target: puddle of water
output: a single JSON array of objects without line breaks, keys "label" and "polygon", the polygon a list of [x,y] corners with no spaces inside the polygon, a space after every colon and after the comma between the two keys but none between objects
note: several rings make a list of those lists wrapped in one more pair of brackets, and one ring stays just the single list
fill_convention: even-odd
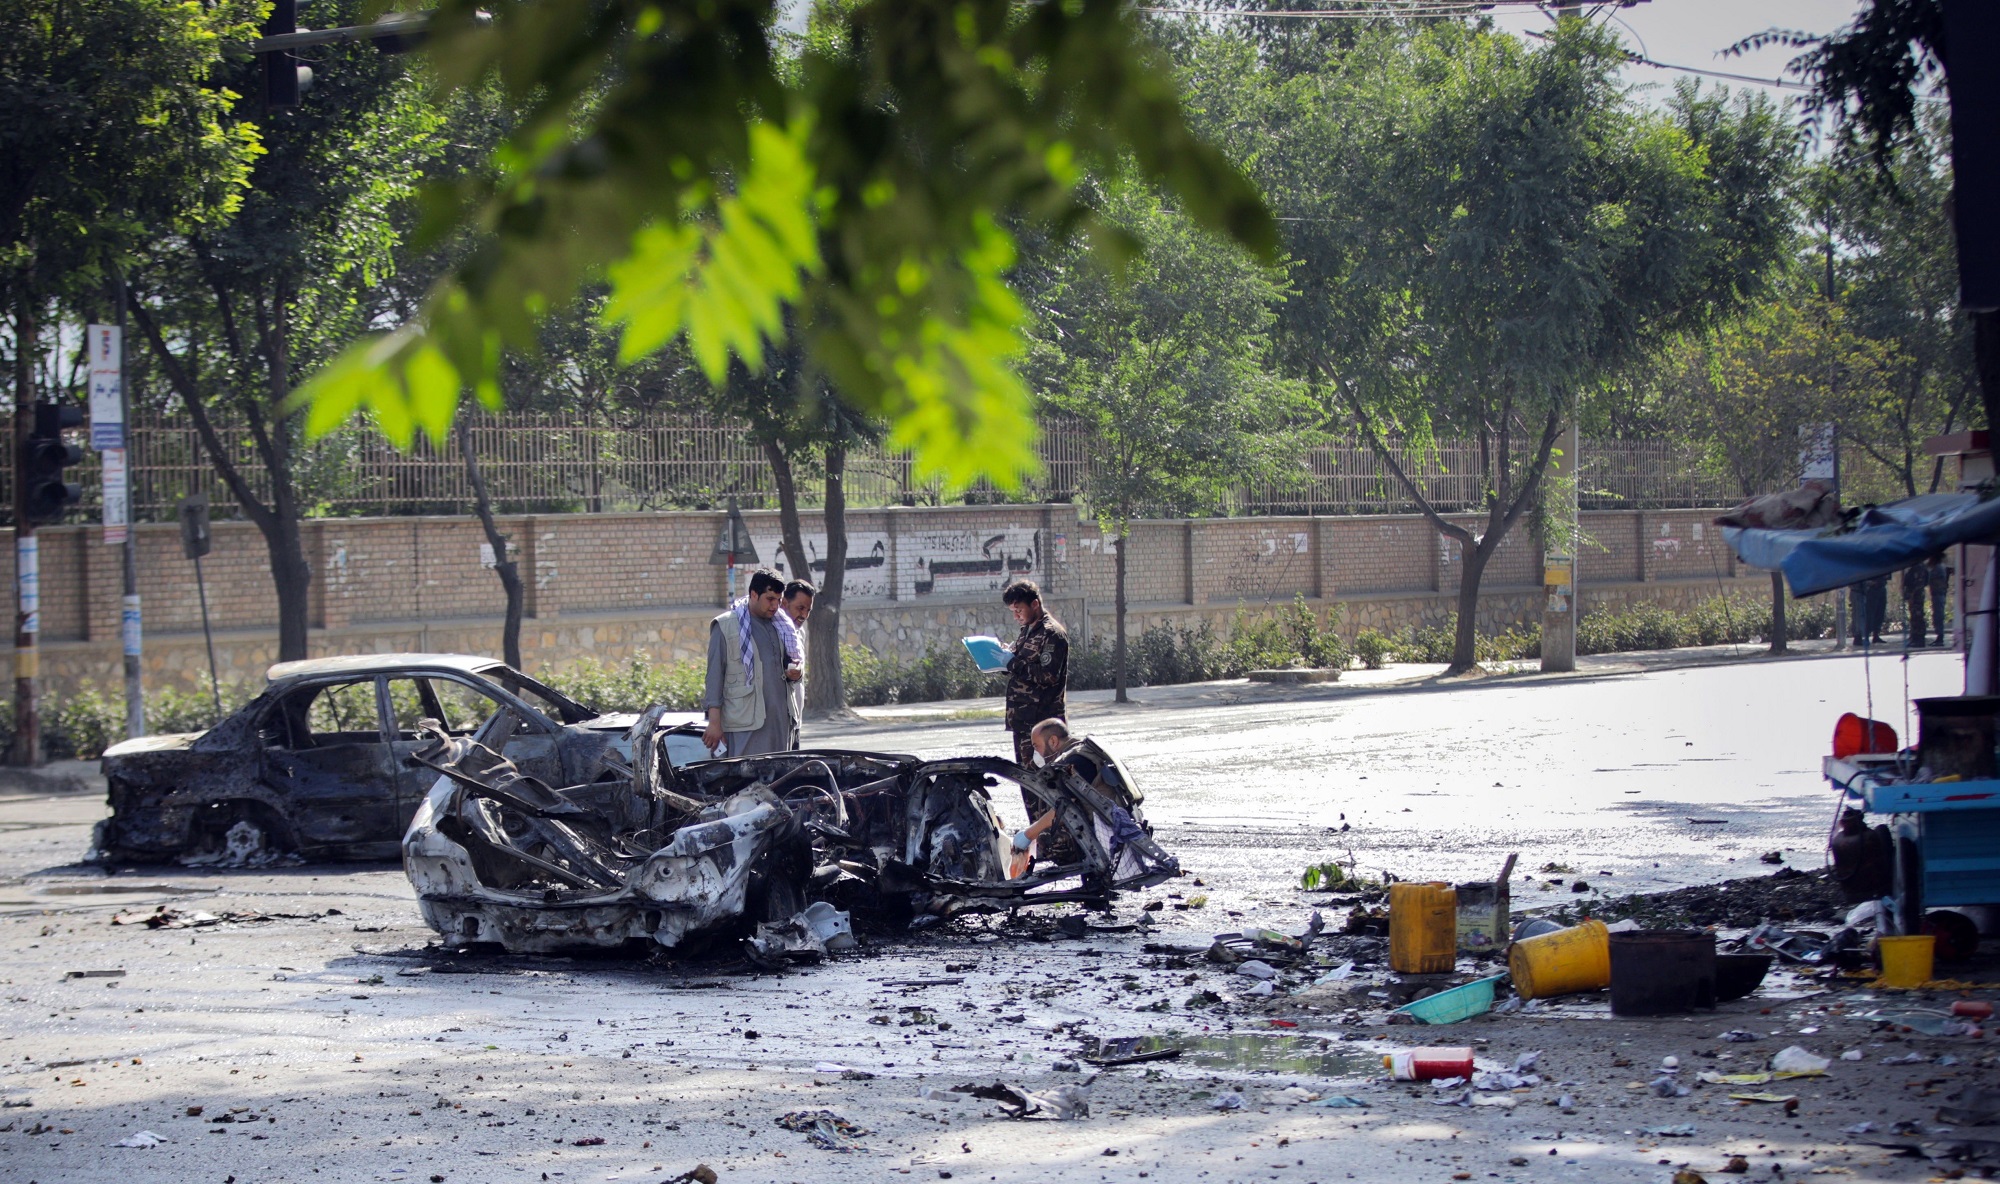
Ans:
[{"label": "puddle of water", "polygon": [[1340,1078],[1380,1076],[1383,1071],[1380,1052],[1315,1036],[1240,1034],[1179,1035],[1119,1038],[1095,1043],[1085,1055],[1097,1059],[1114,1059],[1179,1050],[1180,1054],[1170,1062],[1182,1067],[1219,1071],[1288,1073]]},{"label": "puddle of water", "polygon": [[39,889],[41,894],[73,896],[107,894],[189,894],[216,891],[212,888],[165,884],[141,884],[120,882],[72,885],[53,885]]}]

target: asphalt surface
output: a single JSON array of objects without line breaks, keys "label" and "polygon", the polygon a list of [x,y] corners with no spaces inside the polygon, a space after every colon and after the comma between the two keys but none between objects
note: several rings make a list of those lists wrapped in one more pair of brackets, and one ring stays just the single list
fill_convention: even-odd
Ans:
[{"label": "asphalt surface", "polygon": [[[1417,686],[1368,695],[1306,687],[1291,699],[1238,684],[1139,692],[1150,706],[1080,704],[1075,718],[1128,762],[1148,793],[1147,809],[1189,875],[1127,899],[1079,940],[1051,932],[1049,919],[971,918],[916,935],[875,939],[859,954],[787,976],[721,974],[712,965],[461,954],[435,946],[395,865],[237,870],[78,867],[102,799],[83,792],[0,791],[0,1181],[670,1181],[703,1162],[726,1184],[913,1179],[1027,1181],[1627,1181],[1662,1184],[1683,1164],[1712,1174],[1741,1154],[1762,1181],[1823,1171],[1857,1180],[1925,1180],[1937,1169],[1890,1155],[1849,1130],[1928,1122],[1940,1099],[1997,1071],[1983,1044],[1880,1036],[1851,1014],[1882,1001],[1829,996],[1782,976],[1722,1012],[1644,1022],[1611,1020],[1600,997],[1444,1029],[1384,1028],[1385,1006],[1366,993],[1382,972],[1314,989],[1318,968],[1288,974],[1273,996],[1222,964],[1144,952],[1149,941],[1201,949],[1218,930],[1299,929],[1326,898],[1297,889],[1303,864],[1350,851],[1363,870],[1457,879],[1491,872],[1505,851],[1523,855],[1515,906],[1575,898],[1532,869],[1562,863],[1607,895],[1769,871],[1755,857],[1768,849],[1815,867],[1832,803],[1815,770],[1837,714],[1865,705],[1863,660],[1839,657],[1555,680]],[[1380,1082],[1378,1052],[1442,1040],[1472,1044],[1491,1069],[1539,1048],[1543,1083],[1452,1108],[1436,1090]],[[1663,1100],[1647,1091],[1664,1055],[1726,1070],[1753,1069],[1792,1042],[1836,1060],[1829,1078],[1783,1083],[1801,1109],[1734,1101],[1722,1085]],[[1272,1036],[1299,1036],[1318,1052],[1065,1071],[1089,1037],[1201,1035],[1261,1046]],[[937,754],[1006,750],[995,721],[815,727],[820,742]],[[1092,1114],[1079,1122],[1015,1122],[949,1088],[1001,1080],[1033,1090],[1087,1084]],[[777,1124],[786,1112],[830,1108],[867,1132],[835,1152]],[[1923,654],[1908,664],[1913,695],[1956,692],[1957,661]],[[1901,723],[1903,664],[1873,659],[1876,715]],[[149,928],[139,920],[159,906],[223,915],[196,928]],[[1290,1105],[1288,1088],[1367,1101],[1357,1110]],[[1719,1034],[1747,1027],[1758,1042],[1731,1044]]]},{"label": "asphalt surface", "polygon": [[[1835,802],[1818,770],[1839,714],[1868,714],[1872,682],[1874,714],[1909,737],[1915,709],[1905,709],[1905,674],[1911,698],[1960,693],[1963,669],[1954,653],[1898,651],[1700,665],[1652,672],[1590,674],[1544,680],[1428,681],[1360,695],[1343,688],[1295,688],[1288,700],[1244,683],[1136,690],[1130,707],[1079,696],[1071,720],[1130,765],[1146,792],[1148,817],[1183,861],[1249,891],[1282,893],[1309,862],[1351,859],[1364,874],[1457,882],[1492,878],[1509,852],[1521,852],[1526,873],[1550,862],[1573,867],[1589,886],[1619,895],[1749,874],[1774,849],[1792,866],[1819,868]],[[968,751],[1008,752],[1011,742],[995,719],[840,728],[838,744],[939,756]],[[1568,896],[1575,879],[1558,888],[1526,876],[1517,886],[1517,908]]]}]

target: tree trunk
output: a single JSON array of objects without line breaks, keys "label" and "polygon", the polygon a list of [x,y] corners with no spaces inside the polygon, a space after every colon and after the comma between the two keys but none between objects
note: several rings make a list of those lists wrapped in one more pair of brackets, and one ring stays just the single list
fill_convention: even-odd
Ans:
[{"label": "tree trunk", "polygon": [[1769,654],[1786,654],[1788,647],[1788,629],[1786,621],[1786,595],[1784,579],[1782,573],[1774,571],[1770,573],[1772,594],[1772,621],[1769,640]]},{"label": "tree trunk", "polygon": [[268,422],[260,424],[253,409],[250,424],[272,481],[271,514],[258,523],[267,539],[279,612],[279,662],[303,660],[309,656],[310,592],[312,570],[304,555],[302,520],[291,461],[297,412],[287,412],[284,406],[291,395],[288,323],[286,313],[290,286],[281,278],[273,282],[268,318],[260,317],[259,340],[268,365]]},{"label": "tree trunk", "polygon": [[1974,351],[1975,371],[1989,430],[2000,431],[2000,311],[1978,311],[1971,314],[1974,332]]},{"label": "tree trunk", "polygon": [[809,661],[810,675],[807,692],[807,716],[821,719],[846,707],[840,649],[842,639],[840,610],[848,545],[845,518],[844,468],[847,451],[845,442],[831,442],[826,445],[824,522],[827,542],[826,571],[808,621]]},{"label": "tree trunk", "polygon": [[502,586],[505,599],[505,613],[502,638],[503,660],[517,671],[523,668],[520,640],[524,609],[525,589],[506,536],[499,531],[492,508],[491,498],[472,445],[466,417],[460,414],[457,421],[456,431],[469,482],[475,495],[475,511],[495,558],[494,570]]},{"label": "tree trunk", "polygon": [[779,443],[766,438],[760,445],[772,470],[774,482],[779,499],[782,548],[786,556],[791,579],[812,580],[809,557],[803,544],[795,477],[790,457]]},{"label": "tree trunk", "polygon": [[1446,675],[1464,674],[1476,665],[1477,616],[1480,585],[1484,569],[1499,541],[1489,533],[1470,546],[1461,546],[1464,565],[1458,597],[1457,619],[1452,660],[1447,670]]},{"label": "tree trunk", "polygon": [[264,530],[277,600],[279,620],[278,662],[303,660],[309,656],[309,602],[312,571],[304,556],[302,524],[295,513],[271,515]]},{"label": "tree trunk", "polygon": [[1114,571],[1114,669],[1115,701],[1119,703],[1129,702],[1128,689],[1127,597],[1127,547],[1130,526],[1122,524],[1115,542]]}]

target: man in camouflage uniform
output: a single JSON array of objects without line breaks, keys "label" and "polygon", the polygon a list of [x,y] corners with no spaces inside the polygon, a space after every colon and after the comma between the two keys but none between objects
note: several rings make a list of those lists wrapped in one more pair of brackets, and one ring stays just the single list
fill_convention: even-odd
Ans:
[{"label": "man in camouflage uniform", "polygon": [[1069,641],[1064,626],[1043,608],[1036,583],[1024,579],[1008,585],[1001,596],[1022,628],[1010,649],[1005,698],[1005,726],[1013,734],[1016,762],[1032,767],[1035,751],[1032,735],[1034,726],[1046,719],[1066,719],[1066,688]]}]

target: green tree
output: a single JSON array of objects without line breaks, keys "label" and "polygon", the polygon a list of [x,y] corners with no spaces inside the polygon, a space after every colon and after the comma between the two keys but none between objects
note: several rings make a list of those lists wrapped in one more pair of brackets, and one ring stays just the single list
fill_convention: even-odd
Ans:
[{"label": "green tree", "polygon": [[[238,100],[232,119],[256,127],[266,151],[258,160],[242,207],[227,224],[161,240],[140,260],[129,307],[179,405],[188,412],[218,474],[265,539],[278,603],[280,660],[307,657],[311,569],[304,553],[301,519],[306,507],[298,481],[303,442],[293,396],[297,380],[360,335],[381,310],[395,261],[397,207],[412,198],[426,160],[438,150],[438,116],[404,62],[363,44],[324,49],[314,86],[297,109],[265,113],[258,99]],[[300,20],[321,28],[358,22],[361,0],[321,0],[301,7]],[[249,436],[265,473],[247,472],[233,460],[231,432]],[[238,65],[229,83],[236,94],[261,94],[259,62]]]},{"label": "green tree", "polygon": [[1833,294],[1849,332],[1876,345],[1878,381],[1870,385],[1846,436],[1891,474],[1905,495],[1935,490],[1943,470],[1922,448],[1927,438],[1974,425],[1984,410],[1973,365],[1973,330],[1956,308],[1957,264],[1949,216],[1951,174],[1942,112],[1934,112],[1892,148],[1886,185],[1873,173],[1826,165],[1820,179],[1833,241],[1828,248]]},{"label": "green tree", "polygon": [[[921,471],[963,481],[983,474],[1009,486],[1035,466],[1030,398],[1011,365],[1022,346],[1023,314],[1003,279],[1016,260],[1013,237],[995,217],[1015,212],[1066,235],[1094,222],[1076,187],[1087,167],[1113,172],[1121,161],[1175,193],[1194,219],[1269,253],[1275,229],[1250,183],[1186,127],[1169,74],[1114,0],[1017,6],[1005,0],[862,0],[838,12],[835,49],[809,39],[789,63],[773,48],[771,1],[559,0],[497,7],[486,25],[479,0],[444,0],[435,19],[431,55],[452,84],[496,76],[525,115],[485,175],[434,194],[432,228],[478,227],[480,248],[432,291],[423,316],[385,340],[358,345],[312,384],[312,426],[323,431],[366,406],[393,438],[445,433],[464,387],[497,406],[496,358],[530,342],[534,322],[600,273],[609,281],[625,359],[641,358],[682,335],[710,382],[721,383],[733,357],[758,370],[794,307],[808,359],[853,408],[891,422],[891,443],[916,449]],[[1121,235],[1097,236],[1114,254],[1131,246]]]},{"label": "green tree", "polygon": [[[1780,43],[1803,50],[1789,66],[1811,86],[1802,115],[1808,127],[1831,123],[1836,159],[1844,165],[1867,163],[1891,197],[1899,196],[1893,173],[1900,144],[1921,131],[1923,105],[1951,91],[1954,72],[1990,69],[1990,64],[1969,52],[1953,60],[1946,54],[1944,0],[1865,0],[1850,23],[1823,37],[1772,28],[1733,47],[1732,52]],[[2000,423],[2000,309],[1967,309],[1972,335],[1973,367],[1986,424]],[[1995,211],[1959,202],[1953,218],[1991,221]]]},{"label": "green tree", "polygon": [[1221,508],[1229,488],[1247,479],[1277,474],[1298,453],[1294,419],[1303,413],[1295,385],[1276,376],[1270,364],[1269,333],[1284,292],[1279,274],[1207,232],[1149,191],[1118,191],[1105,205],[1106,220],[1148,244],[1143,254],[1114,277],[1075,247],[1059,254],[1035,303],[1045,310],[1038,328],[1034,369],[1046,406],[1083,424],[1092,442],[1092,457],[1082,476],[1082,492],[1115,551],[1114,662],[1117,701],[1127,701],[1127,542],[1132,521],[1140,515],[1209,512]]},{"label": "green tree", "polygon": [[230,96],[213,83],[225,41],[253,34],[258,5],[243,2],[188,6],[152,0],[15,0],[0,8],[0,306],[15,316],[16,367],[35,358],[41,333],[36,321],[48,299],[96,286],[125,253],[150,238],[214,224],[236,211],[257,145],[255,129],[228,123]]},{"label": "green tree", "polygon": [[[9,318],[15,456],[29,431],[32,405],[44,391],[38,378],[54,302],[67,296],[73,307],[104,308],[111,280],[135,246],[158,236],[189,232],[227,219],[237,206],[257,143],[254,129],[227,126],[228,95],[212,83],[225,41],[251,35],[258,11],[254,3],[175,4],[157,0],[11,0],[0,8],[0,318]],[[26,766],[38,762],[40,729],[34,694],[17,695],[11,760]],[[34,524],[16,519],[16,535],[27,536]]]},{"label": "green tree", "polygon": [[[1510,529],[1536,503],[1563,422],[1679,333],[1700,327],[1751,292],[1787,242],[1789,213],[1783,190],[1795,153],[1777,110],[1756,98],[1725,99],[1684,86],[1664,113],[1639,107],[1616,82],[1621,53],[1607,34],[1565,19],[1540,47],[1458,23],[1371,34],[1318,70],[1271,86],[1239,83],[1276,137],[1249,161],[1283,218],[1299,294],[1284,306],[1280,336],[1288,361],[1321,393],[1333,416],[1357,424],[1384,465],[1463,558],[1453,670],[1474,665],[1479,585],[1487,564]],[[1418,443],[1461,432],[1480,443],[1483,524],[1471,530],[1447,519],[1396,461],[1391,442]],[[1225,104],[1223,77],[1212,77],[1203,90]]]}]

